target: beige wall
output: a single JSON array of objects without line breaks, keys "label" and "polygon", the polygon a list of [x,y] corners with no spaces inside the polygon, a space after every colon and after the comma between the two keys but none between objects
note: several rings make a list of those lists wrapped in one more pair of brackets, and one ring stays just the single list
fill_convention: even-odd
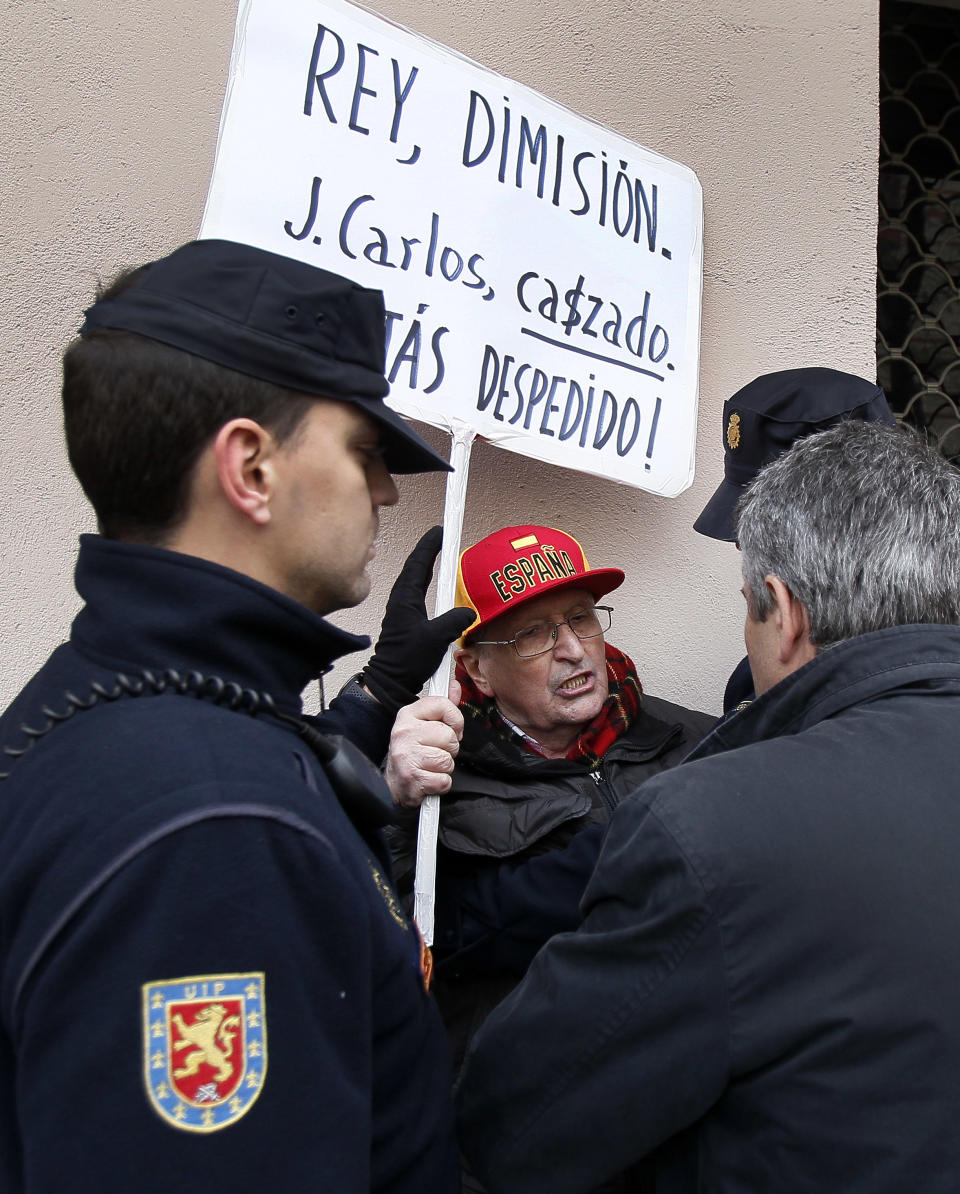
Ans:
[{"label": "beige wall", "polygon": [[[877,114],[877,5],[869,0],[785,4],[772,0],[599,0],[589,7],[569,0],[381,0],[379,10],[695,169],[704,188],[705,246],[700,419],[696,481],[681,498],[670,500],[525,460],[479,443],[473,450],[464,541],[514,521],[556,522],[582,539],[594,564],[623,566],[629,581],[617,595],[614,640],[633,656],[649,691],[717,711],[725,677],[743,651],[736,550],[692,533],[691,524],[721,476],[720,409],[727,395],[759,373],[794,365],[830,365],[873,377]],[[70,580],[76,535],[93,523],[66,464],[58,408],[58,354],[77,326],[98,278],[161,254],[195,235],[210,171],[235,14],[234,0],[41,0],[9,0],[0,13],[3,151],[0,161],[3,275],[0,312],[3,459],[0,598],[0,707],[62,637],[77,603]],[[386,516],[378,567],[383,580],[365,605],[335,620],[352,629],[376,630],[389,580],[421,529],[440,519],[443,481],[404,479],[401,508]],[[362,662],[357,656],[336,671],[334,684]]]}]

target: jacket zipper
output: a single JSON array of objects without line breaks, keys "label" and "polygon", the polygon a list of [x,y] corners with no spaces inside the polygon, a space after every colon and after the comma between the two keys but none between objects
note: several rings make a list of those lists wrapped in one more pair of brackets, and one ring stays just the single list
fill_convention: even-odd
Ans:
[{"label": "jacket zipper", "polygon": [[616,807],[616,803],[614,795],[606,781],[603,771],[601,762],[597,768],[589,773],[596,785],[600,794],[601,799],[604,805],[611,814]]}]

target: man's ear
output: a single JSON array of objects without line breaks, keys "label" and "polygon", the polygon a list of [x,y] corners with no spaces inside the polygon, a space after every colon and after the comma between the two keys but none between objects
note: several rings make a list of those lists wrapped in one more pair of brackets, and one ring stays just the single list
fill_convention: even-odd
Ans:
[{"label": "man's ear", "polygon": [[494,693],[484,674],[482,650],[465,647],[455,649],[454,654],[456,661],[462,664],[468,675],[475,685],[485,696],[493,697]]},{"label": "man's ear", "polygon": [[792,671],[806,663],[816,655],[816,649],[810,640],[810,622],[808,610],[792,593],[785,583],[774,574],[768,574],[764,579],[767,590],[774,603],[774,608],[769,616],[774,618],[778,636],[778,661]]},{"label": "man's ear", "polygon": [[270,504],[276,480],[274,462],[277,445],[274,436],[257,422],[248,418],[235,418],[222,426],[215,438],[213,448],[218,480],[223,494],[234,508],[261,527],[269,523],[271,516]]}]

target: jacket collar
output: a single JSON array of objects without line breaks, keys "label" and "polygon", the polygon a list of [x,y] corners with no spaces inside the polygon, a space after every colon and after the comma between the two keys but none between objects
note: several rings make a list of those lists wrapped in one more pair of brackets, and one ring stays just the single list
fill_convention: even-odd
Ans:
[{"label": "jacket collar", "polygon": [[195,670],[271,694],[279,707],[299,713],[302,688],[329,668],[335,658],[368,647],[370,639],[342,631],[295,601],[245,575],[196,557],[148,546],[83,535],[75,575],[76,589],[86,604],[74,620],[71,641],[84,654],[111,670],[138,671],[144,668]]},{"label": "jacket collar", "polygon": [[693,751],[687,760],[706,757],[755,742],[799,732],[850,707],[908,687],[960,691],[960,627],[924,624],[892,627],[858,636],[829,648],[751,702],[745,709],[719,724]]},{"label": "jacket collar", "polygon": [[[476,715],[466,717],[458,760],[462,766],[494,778],[581,774],[592,767],[584,760],[547,759],[523,748],[518,736],[505,725],[491,724]],[[611,752],[640,761],[657,757],[683,733],[680,723],[668,723],[647,713],[641,706],[631,724],[614,739],[604,756]]]}]

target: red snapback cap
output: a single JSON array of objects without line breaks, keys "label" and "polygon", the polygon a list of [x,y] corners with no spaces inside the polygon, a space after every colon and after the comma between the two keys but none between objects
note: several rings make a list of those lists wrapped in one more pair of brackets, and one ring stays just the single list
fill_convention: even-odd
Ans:
[{"label": "red snapback cap", "polygon": [[584,588],[599,598],[620,586],[625,578],[621,569],[590,569],[581,544],[570,535],[555,528],[527,525],[506,527],[486,537],[461,553],[457,578],[455,605],[473,608],[476,619],[465,631],[461,642],[474,631],[507,611],[548,591],[564,586]]}]

